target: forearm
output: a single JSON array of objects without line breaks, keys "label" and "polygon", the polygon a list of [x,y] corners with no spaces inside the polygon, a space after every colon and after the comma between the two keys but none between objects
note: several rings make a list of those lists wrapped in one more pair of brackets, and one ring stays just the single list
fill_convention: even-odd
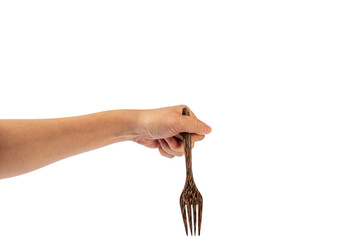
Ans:
[{"label": "forearm", "polygon": [[25,173],[42,167],[64,158],[121,141],[132,140],[136,137],[137,110],[115,110],[74,117],[50,119],[1,120],[0,121],[0,178],[5,178]]}]

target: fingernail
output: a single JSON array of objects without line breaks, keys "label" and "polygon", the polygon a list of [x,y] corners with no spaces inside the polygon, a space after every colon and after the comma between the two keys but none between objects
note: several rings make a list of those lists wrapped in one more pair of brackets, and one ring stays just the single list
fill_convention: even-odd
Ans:
[{"label": "fingernail", "polygon": [[205,133],[207,134],[211,132],[211,128],[209,126],[205,126]]}]

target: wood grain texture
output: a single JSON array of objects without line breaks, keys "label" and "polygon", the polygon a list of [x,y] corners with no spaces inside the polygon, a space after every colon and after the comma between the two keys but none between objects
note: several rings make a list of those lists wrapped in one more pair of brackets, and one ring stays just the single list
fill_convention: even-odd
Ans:
[{"label": "wood grain texture", "polygon": [[[194,228],[194,235],[196,235],[197,222],[198,224],[198,235],[200,235],[202,215],[202,211],[203,201],[202,196],[196,186],[194,180],[192,170],[191,137],[190,133],[182,133],[184,144],[185,153],[186,171],[186,180],[184,188],[180,197],[180,206],[182,214],[185,230],[188,236],[188,224],[189,224],[191,235],[193,235],[193,226]],[[189,116],[189,112],[187,108],[184,108],[182,114],[188,116]]]}]

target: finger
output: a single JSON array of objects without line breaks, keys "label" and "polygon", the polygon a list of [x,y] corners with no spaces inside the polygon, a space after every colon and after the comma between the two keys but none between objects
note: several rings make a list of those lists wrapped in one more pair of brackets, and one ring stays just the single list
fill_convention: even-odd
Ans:
[{"label": "finger", "polygon": [[191,134],[191,140],[194,142],[203,140],[205,137],[205,135],[203,135],[193,134],[195,133]]},{"label": "finger", "polygon": [[174,156],[169,154],[166,152],[160,147],[158,148],[161,155],[168,158],[174,158]]},{"label": "finger", "polygon": [[[181,151],[184,155],[184,151],[183,148],[184,150],[183,140],[182,136],[179,134],[173,137],[174,138],[178,141],[180,141],[181,145],[176,148],[171,147],[171,145],[170,145],[168,141],[168,143],[170,147],[171,148],[176,151],[180,151],[180,149],[182,149]],[[205,137],[205,135],[203,135],[193,134],[195,133],[191,134],[191,143],[192,141],[191,148],[195,147],[194,146],[194,144],[195,142],[203,140]]]},{"label": "finger", "polygon": [[159,146],[159,145],[158,141],[154,140],[150,142],[146,142],[142,143],[147,147],[152,148],[158,148]]},{"label": "finger", "polygon": [[180,132],[184,132],[195,133],[199,135],[203,135],[207,134],[211,132],[211,130],[210,126],[209,126],[200,120],[198,119],[192,118],[188,116],[181,116],[178,126],[178,131]]},{"label": "finger", "polygon": [[181,133],[178,134],[174,136],[174,137],[178,139],[179,140],[183,141],[183,137],[182,137]]},{"label": "finger", "polygon": [[[192,133],[191,136],[192,141],[194,141],[194,142],[203,140],[205,137],[205,135],[201,135],[194,133]],[[183,139],[183,138],[181,134],[178,134],[174,136],[175,139],[181,141],[182,143]]]},{"label": "finger", "polygon": [[168,144],[164,139],[160,139],[158,140],[162,149],[167,153],[174,156],[182,156],[183,154],[182,152],[178,152],[171,150],[171,149]]},{"label": "finger", "polygon": [[164,139],[167,143],[171,150],[173,150],[173,151],[182,153],[184,152],[184,148],[183,141],[178,139],[174,137],[169,137],[171,138],[166,138]]},{"label": "finger", "polygon": [[[181,152],[181,156],[185,154],[184,143],[184,141],[182,140],[177,140],[180,141],[181,144],[175,151]],[[197,141],[199,140],[193,141],[191,138],[191,150],[194,146],[196,141]]]}]

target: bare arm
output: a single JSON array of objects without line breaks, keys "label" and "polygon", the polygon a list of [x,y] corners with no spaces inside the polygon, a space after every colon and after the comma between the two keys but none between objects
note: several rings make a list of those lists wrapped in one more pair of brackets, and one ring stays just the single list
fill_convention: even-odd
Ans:
[{"label": "bare arm", "polygon": [[126,110],[117,110],[98,113],[75,117],[50,119],[1,120],[0,121],[0,178],[9,177],[31,171],[67,157],[101,147],[117,142],[131,139],[134,135],[134,122],[136,111]]},{"label": "bare arm", "polygon": [[28,172],[42,167],[64,158],[114,143],[128,140],[140,143],[148,147],[158,148],[161,154],[168,157],[179,156],[183,155],[183,149],[182,142],[178,139],[179,133],[183,131],[192,132],[194,141],[203,140],[205,133],[210,132],[210,129],[193,115],[191,118],[183,118],[186,116],[181,116],[181,108],[184,106],[174,106],[176,107],[163,108],[151,110],[115,110],[74,117],[49,119],[0,120],[0,178],[5,178],[14,176]]}]

